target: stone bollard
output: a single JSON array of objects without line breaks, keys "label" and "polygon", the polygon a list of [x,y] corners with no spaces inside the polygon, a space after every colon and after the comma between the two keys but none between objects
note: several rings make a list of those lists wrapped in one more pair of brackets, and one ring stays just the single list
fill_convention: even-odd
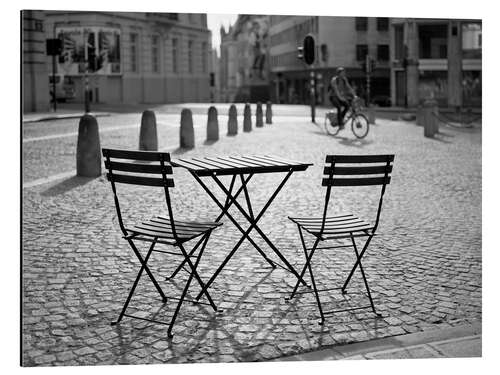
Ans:
[{"label": "stone bollard", "polygon": [[90,177],[97,177],[101,175],[101,151],[98,125],[95,117],[89,114],[86,114],[80,118],[78,133],[76,162],[77,166],[77,176]]},{"label": "stone bollard", "polygon": [[423,106],[421,105],[419,105],[416,112],[416,125],[419,126],[423,126],[425,122],[424,121],[425,112]]},{"label": "stone bollard", "polygon": [[263,114],[262,105],[259,101],[257,104],[256,111],[256,127],[263,127]]},{"label": "stone bollard", "polygon": [[217,110],[215,106],[211,106],[208,111],[207,130],[207,141],[217,141],[219,138],[219,130],[218,117]]},{"label": "stone bollard", "polygon": [[437,112],[437,102],[433,99],[426,99],[423,104],[424,110],[424,114],[423,118],[424,122],[424,137],[433,137],[439,131],[438,127]]},{"label": "stone bollard", "polygon": [[148,151],[158,151],[158,145],[157,130],[155,113],[150,110],[145,110],[142,115],[141,122],[139,144],[139,150]]},{"label": "stone bollard", "polygon": [[192,117],[192,113],[190,109],[184,108],[181,113],[180,136],[180,148],[185,148],[189,149],[195,147],[194,134],[193,122]]},{"label": "stone bollard", "polygon": [[229,109],[228,130],[228,131],[227,135],[232,136],[237,135],[238,131],[237,112],[236,105],[232,104]]},{"label": "stone bollard", "polygon": [[251,110],[250,105],[251,104],[247,103],[244,108],[244,116],[243,131],[246,132],[250,132],[252,129]]},{"label": "stone bollard", "polygon": [[272,124],[272,105],[270,101],[268,101],[266,105],[266,124]]}]

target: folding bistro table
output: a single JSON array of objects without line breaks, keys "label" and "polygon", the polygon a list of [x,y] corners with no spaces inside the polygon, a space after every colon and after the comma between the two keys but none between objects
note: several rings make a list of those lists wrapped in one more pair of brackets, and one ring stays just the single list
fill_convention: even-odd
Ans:
[{"label": "folding bistro table", "polygon": [[[242,234],[242,236],[196,298],[199,299],[214,281],[246,238],[267,262],[275,269],[277,265],[294,274],[302,284],[307,285],[298,273],[260,228],[257,224],[293,172],[305,170],[313,164],[300,162],[269,155],[263,155],[253,156],[202,157],[185,159],[172,159],[171,164],[175,167],[186,168],[222,211],[214,221],[219,222],[223,216],[227,216]],[[258,214],[254,214],[247,186],[253,175],[263,173],[286,173],[284,178]],[[254,228],[262,238],[285,265],[285,267],[271,260],[266,254],[252,239],[249,235]],[[201,177],[211,177],[226,197],[225,202],[220,202],[207,185],[203,182]],[[250,224],[246,230],[240,225],[228,211],[232,204],[238,209]],[[242,191],[246,200],[247,210],[236,200]],[[232,176],[229,188],[224,185],[219,176]],[[237,178],[241,181],[241,186],[233,193]],[[173,272],[172,277],[182,268],[183,263]]]}]

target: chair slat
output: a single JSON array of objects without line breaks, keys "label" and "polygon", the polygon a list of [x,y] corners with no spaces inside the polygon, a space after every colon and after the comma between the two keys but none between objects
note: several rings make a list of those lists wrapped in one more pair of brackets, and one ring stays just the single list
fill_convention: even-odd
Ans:
[{"label": "chair slat", "polygon": [[121,159],[140,160],[145,161],[160,161],[163,156],[163,161],[170,162],[170,154],[168,153],[157,152],[128,150],[110,149],[103,148],[102,151],[104,157],[108,157],[112,158]]},{"label": "chair slat", "polygon": [[[163,169],[161,165],[157,164],[151,165],[153,164],[128,163],[111,161],[105,160],[105,167],[114,171],[136,172],[138,173],[161,174]],[[172,167],[169,165],[165,165],[165,174],[172,174]]]},{"label": "chair slat", "polygon": [[335,162],[336,163],[371,163],[392,162],[394,159],[394,155],[390,154],[386,154],[382,155],[326,155],[326,162],[329,163]]},{"label": "chair slat", "polygon": [[[148,177],[137,176],[129,175],[124,175],[112,173],[113,174],[107,173],[106,176],[109,181],[113,181],[116,183],[122,183],[138,185],[151,186],[165,186],[162,178]],[[170,178],[166,178],[166,187],[174,187],[174,180]]]},{"label": "chair slat", "polygon": [[373,178],[322,178],[322,186],[361,186],[378,185],[389,184],[392,177],[375,177]]},{"label": "chair slat", "polygon": [[[385,165],[383,166],[375,166],[357,167],[353,167],[335,166],[333,170],[333,175],[358,175],[379,174],[392,173],[392,165]],[[329,175],[332,171],[332,166],[328,166],[324,168],[323,174]]]}]

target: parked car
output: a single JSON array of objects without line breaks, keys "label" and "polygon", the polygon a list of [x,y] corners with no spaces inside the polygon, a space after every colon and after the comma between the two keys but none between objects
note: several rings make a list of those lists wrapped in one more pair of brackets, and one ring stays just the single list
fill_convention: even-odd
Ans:
[{"label": "parked car", "polygon": [[381,107],[387,107],[391,106],[391,100],[389,96],[385,95],[376,95],[378,96],[374,96],[371,100],[371,103],[375,104]]},{"label": "parked car", "polygon": [[73,78],[69,76],[65,76],[61,74],[56,74],[54,77],[51,73],[49,76],[49,86],[51,102],[55,101],[54,100],[53,83],[55,77],[55,88],[56,98],[58,102],[65,102],[66,100],[70,100],[75,98],[75,84]]}]

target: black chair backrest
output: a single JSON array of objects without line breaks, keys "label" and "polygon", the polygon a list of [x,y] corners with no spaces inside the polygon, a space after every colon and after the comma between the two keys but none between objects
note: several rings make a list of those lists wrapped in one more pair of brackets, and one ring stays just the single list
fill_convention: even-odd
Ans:
[{"label": "black chair backrest", "polygon": [[322,182],[322,186],[354,186],[385,185],[390,183],[391,179],[390,175],[392,171],[392,163],[395,155],[387,154],[385,155],[327,155],[325,162],[324,175]]},{"label": "black chair backrest", "polygon": [[[172,174],[172,167],[170,164],[170,153],[107,149],[101,149],[105,160],[105,166],[108,171],[106,174],[107,179],[113,183],[122,183],[139,185],[163,187],[165,188],[174,187],[174,182],[173,178],[167,176]],[[137,161],[142,162],[158,162],[156,163],[137,163]]]}]

